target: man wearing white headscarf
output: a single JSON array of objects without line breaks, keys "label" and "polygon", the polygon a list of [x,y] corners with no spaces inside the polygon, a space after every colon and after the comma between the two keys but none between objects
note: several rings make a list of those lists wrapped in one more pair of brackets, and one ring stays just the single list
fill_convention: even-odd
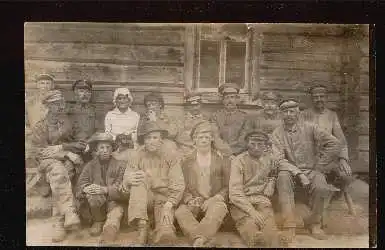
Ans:
[{"label": "man wearing white headscarf", "polygon": [[130,107],[133,101],[133,98],[130,92],[127,88],[117,88],[114,93],[113,101],[115,108],[111,111],[108,112],[105,118],[105,131],[111,134],[115,140],[117,135],[124,134],[129,135],[127,134],[132,134],[132,139],[135,143],[137,140],[137,130],[140,117],[138,113],[132,110]]}]

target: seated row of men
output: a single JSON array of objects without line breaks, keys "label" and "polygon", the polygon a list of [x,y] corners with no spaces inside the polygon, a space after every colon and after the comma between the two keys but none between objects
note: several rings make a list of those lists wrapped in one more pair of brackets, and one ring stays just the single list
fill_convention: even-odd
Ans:
[{"label": "seated row of men", "polygon": [[[116,108],[107,113],[105,120],[106,134],[94,134],[93,112],[90,103],[92,86],[88,81],[76,81],[73,87],[77,101],[69,112],[65,111],[65,101],[60,91],[50,91],[44,97],[42,103],[48,107],[43,119],[34,124],[31,136],[31,149],[38,149],[31,158],[37,160],[38,167],[58,205],[60,215],[57,220],[55,241],[64,240],[67,231],[77,227],[81,219],[92,223],[91,232],[94,236],[102,233],[102,241],[113,241],[119,229],[124,209],[128,208],[128,222],[137,224],[141,243],[147,243],[149,226],[149,215],[153,215],[155,223],[154,242],[169,242],[175,238],[174,215],[183,232],[188,236],[195,246],[203,246],[214,236],[229,211],[241,236],[250,247],[263,241],[271,246],[278,246],[279,241],[270,198],[275,194],[283,217],[283,231],[281,239],[285,242],[291,242],[295,235],[294,204],[294,193],[297,189],[297,178],[303,187],[302,191],[310,196],[311,215],[305,221],[305,225],[315,238],[325,238],[321,222],[325,205],[337,188],[328,184],[326,177],[335,172],[342,182],[341,188],[345,189],[351,180],[351,171],[348,162],[346,143],[335,113],[323,107],[325,88],[319,85],[311,90],[321,108],[308,111],[304,117],[317,122],[308,123],[301,120],[298,104],[295,100],[285,100],[280,103],[278,113],[276,96],[271,93],[264,96],[264,108],[261,114],[247,118],[246,114],[237,108],[239,88],[233,85],[223,85],[219,90],[223,97],[224,108],[214,113],[210,120],[205,118],[200,111],[200,95],[192,95],[187,98],[185,124],[175,126],[164,113],[164,102],[159,94],[151,94],[145,97],[146,115],[140,116],[129,108],[133,99],[128,89],[120,88],[115,91],[113,100]],[[128,149],[130,140],[115,140],[123,135],[130,134],[135,149]],[[118,144],[118,149],[114,151],[114,144]],[[152,214],[148,214],[147,208],[151,208]]]}]

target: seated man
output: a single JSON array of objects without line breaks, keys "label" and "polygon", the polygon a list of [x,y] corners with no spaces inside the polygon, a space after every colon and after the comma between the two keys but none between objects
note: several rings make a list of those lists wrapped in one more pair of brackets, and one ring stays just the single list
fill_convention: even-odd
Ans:
[{"label": "seated man", "polygon": [[236,227],[241,237],[249,247],[254,247],[264,243],[269,247],[279,247],[279,238],[273,210],[270,198],[273,195],[277,171],[278,163],[268,151],[268,144],[269,138],[267,134],[262,131],[254,130],[246,134],[245,139],[247,143],[248,150],[237,156],[231,163],[231,169],[229,185],[230,213],[236,224]]},{"label": "seated man", "polygon": [[117,233],[120,228],[120,222],[124,211],[123,206],[128,200],[128,196],[119,190],[123,178],[126,162],[117,160],[112,157],[113,144],[113,138],[110,134],[102,133],[97,133],[89,140],[90,149],[96,151],[96,157],[86,164],[79,178],[77,188],[77,198],[80,202],[80,210],[83,216],[90,215],[93,224],[89,233],[93,236],[98,236],[102,233],[101,242],[109,242],[115,240]]},{"label": "seated man", "polygon": [[123,180],[122,190],[126,192],[130,192],[130,199],[128,209],[128,224],[136,220],[138,227],[140,244],[146,244],[148,239],[148,231],[149,221],[147,208],[154,215],[155,223],[155,228],[153,240],[154,244],[171,244],[176,239],[174,224],[174,210],[181,200],[185,186],[183,174],[180,164],[180,162],[173,152],[165,151],[163,144],[163,140],[167,135],[167,131],[161,128],[158,123],[149,121],[142,126],[138,138],[138,142],[145,145],[140,147],[129,158]]},{"label": "seated man", "polygon": [[228,199],[228,186],[229,164],[228,159],[223,158],[216,150],[213,146],[213,133],[211,124],[207,121],[200,122],[192,129],[191,134],[196,149],[188,156],[183,160],[182,165],[183,174],[185,179],[186,187],[182,203],[175,213],[178,222],[183,232],[193,243],[193,247],[200,247],[205,245],[214,236],[221,225],[228,211],[225,203]]},{"label": "seated man", "polygon": [[[338,157],[341,149],[340,143],[336,138],[313,123],[302,122],[299,118],[299,102],[293,99],[282,100],[279,106],[282,112],[283,123],[275,129],[272,135],[273,149],[275,156],[280,161],[285,160],[297,167],[300,171],[297,173],[304,173],[310,182],[307,188],[301,189],[311,209],[310,217],[304,218],[305,227],[309,230],[312,236],[317,239],[325,239],[326,235],[321,228],[321,221],[326,202],[338,189],[328,184],[324,173],[338,167],[333,164]],[[294,239],[296,224],[294,214],[295,202],[294,198],[299,196],[293,192],[297,189],[295,175],[283,166],[280,166],[277,183],[278,193],[278,199],[283,219],[284,238],[289,243]]]}]

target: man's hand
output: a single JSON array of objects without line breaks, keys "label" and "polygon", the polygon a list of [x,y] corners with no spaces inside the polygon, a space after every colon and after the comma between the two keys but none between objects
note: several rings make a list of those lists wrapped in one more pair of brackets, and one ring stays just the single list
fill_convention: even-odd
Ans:
[{"label": "man's hand", "polygon": [[264,190],[264,195],[268,197],[270,197],[274,194],[275,188],[275,181],[273,180],[269,180]]},{"label": "man's hand", "polygon": [[253,215],[252,213],[252,218],[253,218],[256,224],[257,225],[258,225],[260,229],[264,229],[263,228],[265,225],[265,217],[261,214],[256,211],[254,211]]},{"label": "man's hand", "polygon": [[211,197],[204,201],[202,205],[200,206],[203,211],[206,212],[211,203],[219,200],[223,200],[222,196],[221,198],[220,195],[216,195],[212,197]]},{"label": "man's hand", "polygon": [[145,172],[141,170],[136,171],[130,172],[126,178],[124,178],[123,183],[123,185],[127,188],[130,186],[135,186],[139,185],[142,181],[144,181],[145,176]]},{"label": "man's hand", "polygon": [[53,146],[49,146],[43,149],[40,153],[42,157],[47,158],[52,157],[60,151],[62,150],[62,146],[60,145],[55,145]]},{"label": "man's hand", "polygon": [[92,184],[88,186],[83,189],[83,191],[87,194],[107,194],[108,192],[108,188],[106,187],[101,186],[96,184]]},{"label": "man's hand", "polygon": [[244,190],[245,194],[248,195],[258,194],[262,194],[263,190],[264,190],[264,186],[262,185],[258,185],[260,186],[254,186],[246,187]]},{"label": "man's hand", "polygon": [[199,197],[196,197],[194,198],[189,201],[188,201],[187,205],[189,206],[196,207],[201,207],[201,206],[203,203],[203,198]]},{"label": "man's hand", "polygon": [[164,224],[169,225],[173,224],[173,220],[172,211],[173,204],[172,203],[168,201],[163,205],[162,212],[161,220]]},{"label": "man's hand", "polygon": [[341,172],[348,176],[351,176],[352,174],[351,168],[347,162],[346,159],[340,159],[339,163],[339,167]]},{"label": "man's hand", "polygon": [[156,114],[153,110],[149,110],[148,113],[148,119],[151,121],[156,121],[157,119]]},{"label": "man's hand", "polygon": [[298,175],[299,178],[301,183],[303,186],[304,187],[308,186],[310,183],[310,182],[306,175],[302,173]]}]

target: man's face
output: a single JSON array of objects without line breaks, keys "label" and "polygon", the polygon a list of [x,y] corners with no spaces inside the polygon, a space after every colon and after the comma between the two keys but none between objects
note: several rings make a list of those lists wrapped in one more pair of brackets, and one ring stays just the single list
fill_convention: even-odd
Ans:
[{"label": "man's face", "polygon": [[223,97],[222,101],[226,109],[235,109],[237,106],[239,99],[239,95],[235,93],[233,94],[225,94]]},{"label": "man's face", "polygon": [[273,100],[264,100],[263,103],[264,112],[268,114],[272,114],[277,111],[278,107],[277,103]]},{"label": "man's face", "polygon": [[96,147],[96,154],[99,158],[101,160],[108,160],[111,156],[113,150],[112,145],[108,142],[98,142],[97,146]]},{"label": "man's face", "polygon": [[193,105],[189,105],[186,107],[186,111],[192,114],[192,115],[196,115],[200,114],[201,104],[195,104]]},{"label": "man's face", "polygon": [[91,98],[91,91],[89,89],[83,88],[75,88],[75,97],[78,102],[83,103],[89,103]]},{"label": "man's face", "polygon": [[126,109],[128,108],[130,104],[130,100],[127,95],[123,95],[119,94],[116,98],[116,105],[118,108],[119,109]]},{"label": "man's face", "polygon": [[194,137],[194,142],[197,148],[206,148],[211,147],[211,144],[213,140],[213,136],[212,136],[211,132],[199,132],[201,133],[196,133],[196,135]]},{"label": "man's face", "polygon": [[290,125],[295,124],[297,122],[299,113],[299,109],[298,107],[294,107],[292,108],[288,108],[282,111],[283,119],[285,124]]},{"label": "man's face", "polygon": [[155,100],[150,100],[146,102],[146,105],[147,111],[152,111],[158,114],[161,110],[161,106],[160,102],[159,102]]},{"label": "man's face", "polygon": [[325,93],[312,93],[312,101],[314,106],[319,109],[323,109],[325,107],[326,97]]},{"label": "man's face", "polygon": [[267,148],[266,141],[250,137],[248,140],[248,146],[247,144],[248,149],[248,153],[253,157],[258,158],[265,152]]},{"label": "man's face", "polygon": [[52,90],[54,88],[54,84],[52,80],[46,79],[42,80],[39,80],[37,83],[39,90],[44,91]]},{"label": "man's face", "polygon": [[153,131],[155,132],[151,132],[144,136],[144,144],[147,151],[152,152],[158,151],[161,147],[162,143],[162,137],[161,132]]},{"label": "man's face", "polygon": [[55,113],[60,113],[64,111],[65,109],[65,101],[63,100],[59,100],[57,101],[51,102],[47,104],[47,106],[50,112]]}]

